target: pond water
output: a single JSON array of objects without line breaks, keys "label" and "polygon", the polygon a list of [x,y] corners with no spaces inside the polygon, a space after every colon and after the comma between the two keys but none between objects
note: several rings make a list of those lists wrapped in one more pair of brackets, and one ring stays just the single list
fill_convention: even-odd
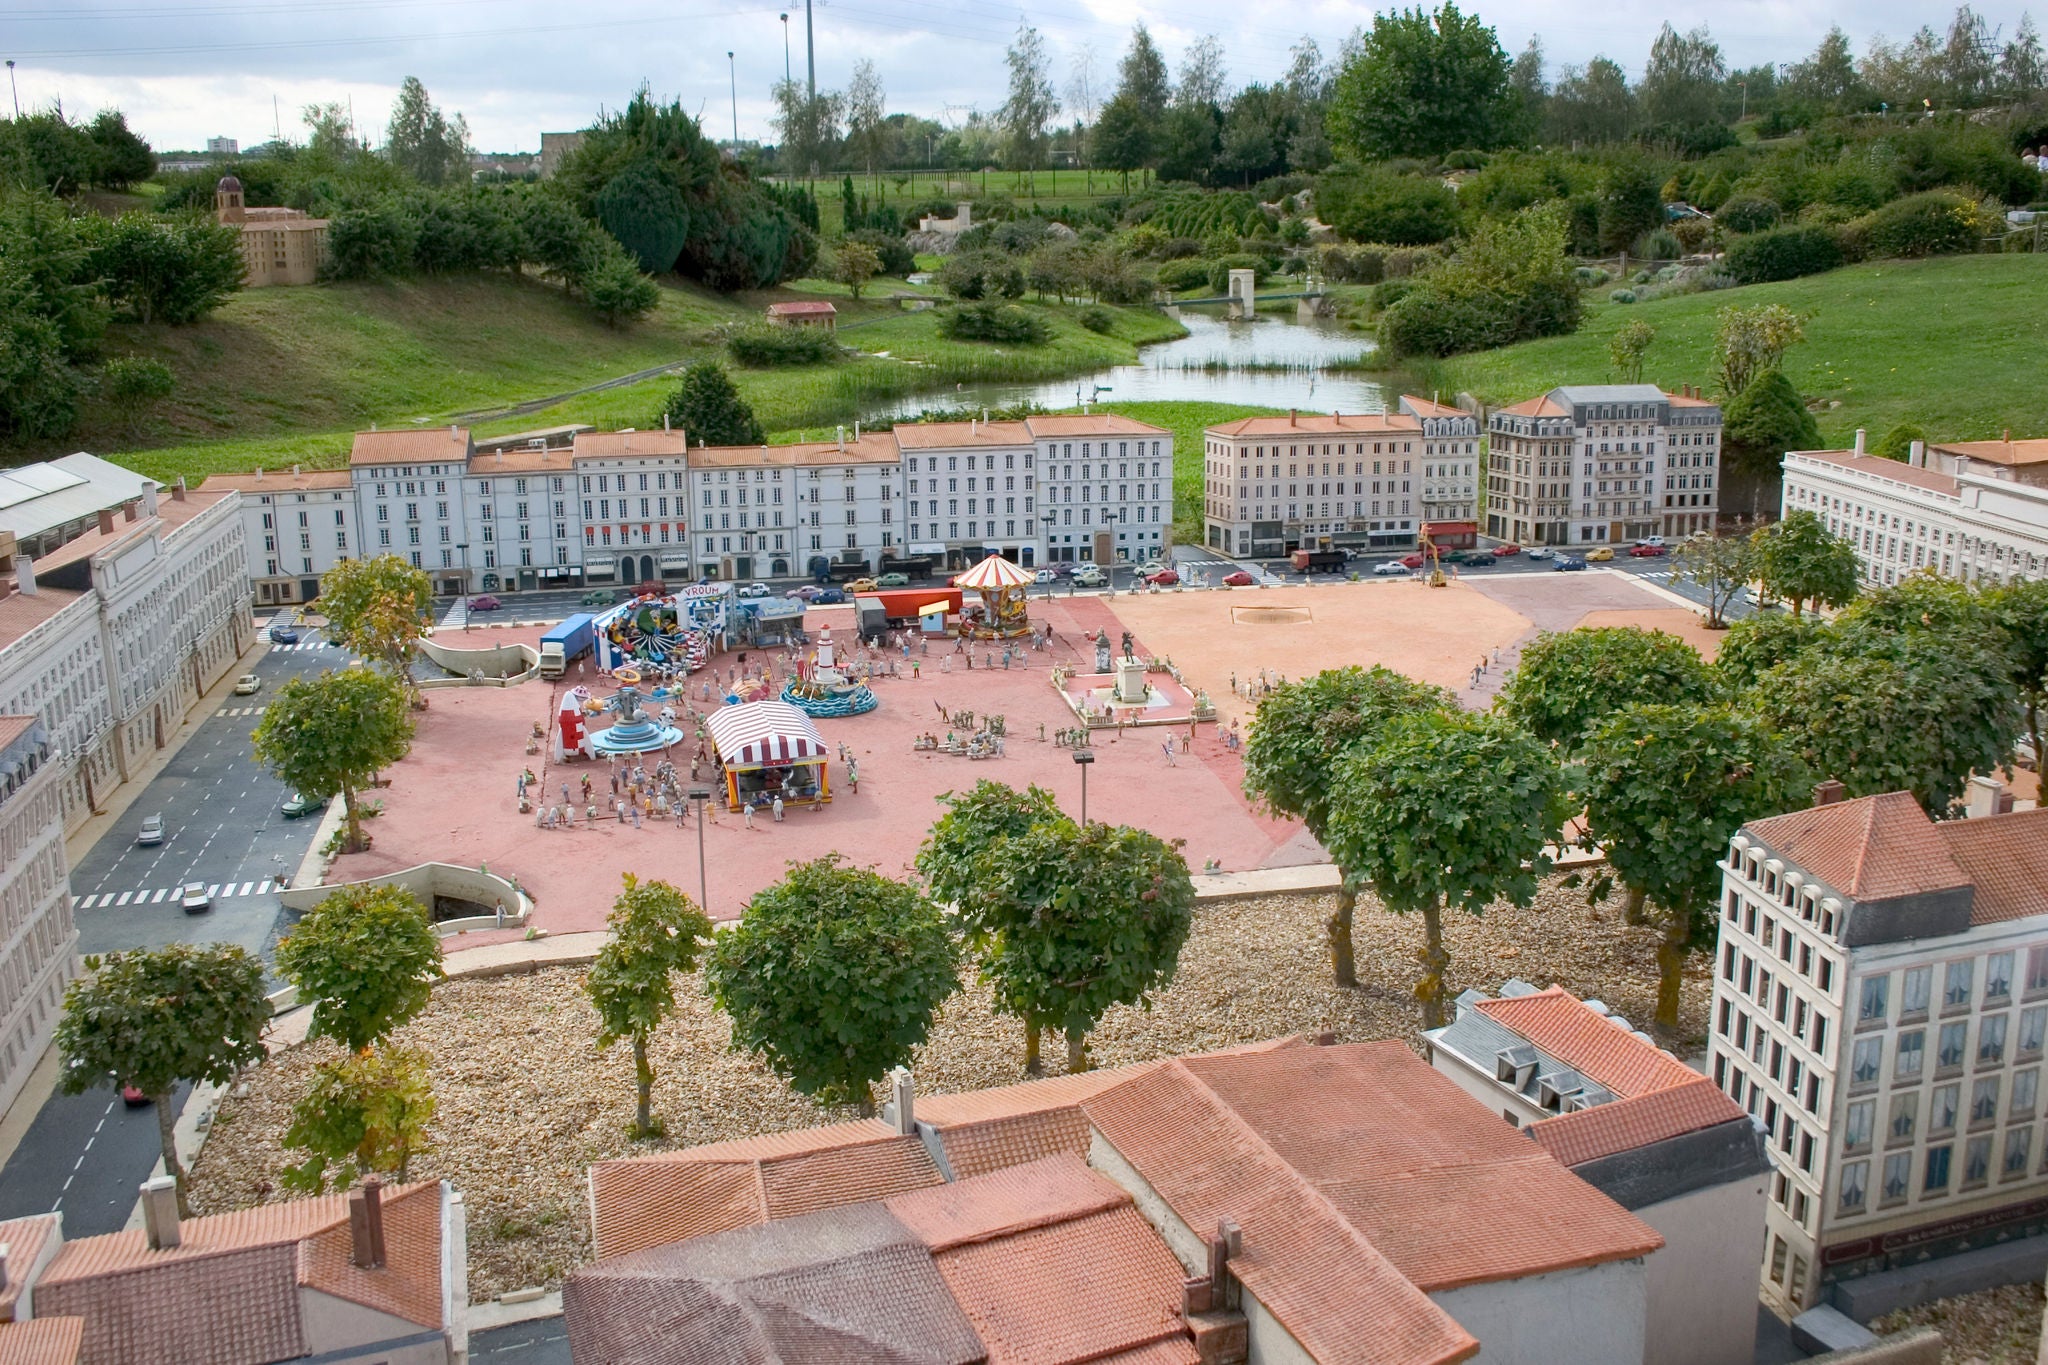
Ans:
[{"label": "pond water", "polygon": [[868,419],[913,417],[925,409],[961,407],[1001,408],[1029,401],[1050,409],[1071,408],[1083,402],[1208,401],[1271,407],[1371,413],[1388,408],[1384,388],[1373,376],[1350,371],[1331,373],[1327,367],[1355,362],[1374,347],[1372,339],[1329,319],[1297,320],[1293,315],[1265,314],[1250,320],[1230,320],[1221,309],[1190,308],[1180,311],[1188,336],[1143,347],[1139,363],[1117,366],[1076,378],[1036,383],[967,384],[879,403],[863,415]]}]

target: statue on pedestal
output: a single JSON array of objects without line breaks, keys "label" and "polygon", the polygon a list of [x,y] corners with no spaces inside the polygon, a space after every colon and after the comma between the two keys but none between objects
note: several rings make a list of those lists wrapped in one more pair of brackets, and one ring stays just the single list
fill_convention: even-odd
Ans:
[{"label": "statue on pedestal", "polygon": [[1099,675],[1109,674],[1112,670],[1110,655],[1110,644],[1106,630],[1098,633],[1096,640],[1095,672]]},{"label": "statue on pedestal", "polygon": [[1122,633],[1122,657],[1127,659],[1135,657],[1134,650],[1134,638],[1131,632],[1127,629]]}]

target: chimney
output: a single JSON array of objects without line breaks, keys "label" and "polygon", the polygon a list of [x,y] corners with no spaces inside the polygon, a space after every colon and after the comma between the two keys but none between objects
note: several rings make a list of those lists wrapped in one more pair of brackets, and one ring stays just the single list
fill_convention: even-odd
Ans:
[{"label": "chimney", "polygon": [[0,1243],[0,1294],[4,1294],[9,1287],[9,1256],[10,1248],[7,1243]]},{"label": "chimney", "polygon": [[459,435],[459,426],[452,422],[449,427],[449,432],[452,439]]},{"label": "chimney", "polygon": [[1291,407],[1289,416],[1290,422],[1290,427],[1298,426],[1298,409]]},{"label": "chimney", "polygon": [[854,439],[856,443],[861,439],[861,423],[857,420],[854,425]]},{"label": "chimney", "polygon": [[1842,802],[1846,795],[1846,787],[1838,780],[1830,778],[1817,784],[1813,789],[1813,806],[1817,808]]},{"label": "chimney", "polygon": [[844,425],[837,426],[837,447],[840,452],[845,452],[846,448],[846,429]]},{"label": "chimney", "polygon": [[1926,449],[1924,441],[1916,440],[1910,443],[1908,459],[1908,464],[1913,467],[1921,468],[1926,466]]},{"label": "chimney", "polygon": [[159,1176],[143,1182],[141,1192],[147,1245],[154,1251],[179,1247],[181,1240],[175,1178],[168,1176]]},{"label": "chimney", "polygon": [[171,489],[171,494],[173,501],[182,502],[186,500],[187,494],[185,478],[181,475],[174,482]]},{"label": "chimney", "polygon": [[360,1268],[375,1269],[385,1266],[384,1228],[381,1201],[381,1182],[374,1175],[349,1194],[349,1219],[351,1238],[351,1263]]},{"label": "chimney", "polygon": [[19,593],[26,596],[36,595],[39,591],[35,575],[33,559],[24,553],[16,556],[16,588]]},{"label": "chimney", "polygon": [[100,509],[97,514],[99,532],[103,534],[112,534],[115,528],[115,519],[111,509]]},{"label": "chimney", "polygon": [[122,504],[123,520],[132,524],[137,520],[140,501],[139,496],[128,500]]},{"label": "chimney", "polygon": [[2010,445],[2012,441],[2011,429],[2008,427],[2003,429],[2002,438],[2004,444]]},{"label": "chimney", "polygon": [[1855,431],[1852,452],[1858,456],[1866,455],[1866,430],[1858,427]]},{"label": "chimney", "polygon": [[670,430],[670,417],[668,413],[664,411],[663,418],[663,430],[666,432]]},{"label": "chimney", "polygon": [[292,476],[295,480],[301,477],[301,466],[295,462],[292,467]]},{"label": "chimney", "polygon": [[157,513],[159,500],[158,496],[160,485],[153,481],[146,481],[143,488],[143,496],[145,509],[148,515],[155,516]]},{"label": "chimney", "polygon": [[913,1073],[905,1068],[897,1067],[887,1073],[891,1098],[883,1106],[883,1117],[899,1135],[915,1135],[917,1131],[915,1112],[915,1085]]},{"label": "chimney", "polygon": [[258,466],[253,474],[256,482],[262,482],[264,478],[264,467]]}]

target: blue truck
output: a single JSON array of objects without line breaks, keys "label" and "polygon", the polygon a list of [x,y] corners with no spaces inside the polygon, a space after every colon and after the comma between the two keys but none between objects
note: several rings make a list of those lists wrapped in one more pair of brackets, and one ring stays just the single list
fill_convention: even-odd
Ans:
[{"label": "blue truck", "polygon": [[552,628],[542,637],[539,648],[538,671],[542,677],[552,679],[561,677],[569,663],[591,649],[595,638],[595,617],[589,613],[579,613],[568,618]]}]

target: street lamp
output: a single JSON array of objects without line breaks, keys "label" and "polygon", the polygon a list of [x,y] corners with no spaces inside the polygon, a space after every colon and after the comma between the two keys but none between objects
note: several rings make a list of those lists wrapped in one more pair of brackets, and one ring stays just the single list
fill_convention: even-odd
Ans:
[{"label": "street lamp", "polygon": [[787,12],[782,12],[779,16],[783,27],[785,40],[785,87],[791,83],[791,60],[790,55],[789,16]]},{"label": "street lamp", "polygon": [[1095,756],[1091,748],[1074,749],[1072,756],[1073,762],[1081,768],[1081,822],[1084,826],[1088,823],[1087,808],[1087,780],[1088,768],[1095,760]]},{"label": "street lamp", "polygon": [[18,91],[15,82],[14,72],[16,64],[15,59],[7,59],[5,64],[9,75],[10,89],[13,101],[14,117],[18,122],[20,118]]},{"label": "street lamp", "polygon": [[692,785],[686,792],[687,798],[696,805],[699,836],[700,872],[700,909],[708,915],[708,878],[706,870],[704,829],[706,817],[707,804],[713,794],[712,789],[705,785]]},{"label": "street lamp", "polygon": [[736,162],[739,157],[739,141],[737,125],[736,86],[736,65],[733,51],[728,50],[729,78],[731,89],[732,125],[733,135],[732,140],[733,156]]}]

